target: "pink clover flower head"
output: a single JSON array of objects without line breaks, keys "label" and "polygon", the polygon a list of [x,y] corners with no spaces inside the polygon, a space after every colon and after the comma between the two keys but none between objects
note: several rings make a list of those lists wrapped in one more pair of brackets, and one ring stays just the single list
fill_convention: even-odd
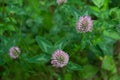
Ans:
[{"label": "pink clover flower head", "polygon": [[53,66],[58,68],[59,66],[60,68],[66,66],[69,60],[69,55],[63,51],[61,50],[57,50],[52,54],[52,58],[51,63]]},{"label": "pink clover flower head", "polygon": [[20,54],[20,52],[21,52],[19,48],[15,46],[14,46],[10,48],[9,51],[9,56],[14,59],[18,58]]},{"label": "pink clover flower head", "polygon": [[59,5],[63,3],[66,3],[68,1],[66,0],[57,0],[57,4]]},{"label": "pink clover flower head", "polygon": [[93,26],[91,17],[89,16],[82,16],[82,18],[81,16],[76,24],[76,30],[79,32],[83,33],[87,32],[91,32],[92,30],[92,26]]}]

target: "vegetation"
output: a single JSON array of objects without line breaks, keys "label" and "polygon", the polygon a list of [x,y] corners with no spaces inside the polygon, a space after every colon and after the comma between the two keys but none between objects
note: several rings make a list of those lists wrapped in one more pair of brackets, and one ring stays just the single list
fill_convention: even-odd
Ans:
[{"label": "vegetation", "polygon": [[[119,80],[120,78],[120,20],[120,0],[0,0],[0,80]],[[56,50],[63,50],[63,55],[53,58]],[[51,62],[54,58],[58,59],[58,62]],[[86,17],[84,16],[89,16],[82,21],[82,17]],[[59,63],[62,64],[64,63],[64,65],[58,65]],[[67,55],[67,60],[66,58]]]}]

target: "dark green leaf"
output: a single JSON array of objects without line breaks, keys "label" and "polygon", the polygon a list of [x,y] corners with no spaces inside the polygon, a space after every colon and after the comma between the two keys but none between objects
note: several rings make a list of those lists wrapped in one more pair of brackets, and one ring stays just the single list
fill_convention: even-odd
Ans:
[{"label": "dark green leaf", "polygon": [[104,2],[104,0],[92,0],[95,5],[99,8],[103,6]]},{"label": "dark green leaf", "polygon": [[49,56],[46,54],[42,54],[35,56],[31,58],[29,58],[26,60],[30,63],[45,63],[49,61],[50,60],[50,56]]},{"label": "dark green leaf", "polygon": [[69,62],[67,66],[68,70],[72,71],[77,70],[75,71],[82,70],[82,67],[79,65],[75,63],[71,62]]},{"label": "dark green leaf", "polygon": [[69,37],[65,37],[63,38],[57,42],[56,42],[54,46],[55,46],[56,49],[64,49],[66,47],[64,46],[68,46],[66,45],[70,42],[71,38]]},{"label": "dark green leaf", "polygon": [[50,42],[42,37],[38,36],[36,36],[36,40],[39,46],[43,52],[49,53],[49,52],[53,46],[52,45]]},{"label": "dark green leaf", "polygon": [[106,37],[102,38],[104,39],[104,41],[99,43],[99,46],[103,53],[104,54],[113,55],[113,45],[115,41],[113,39]]}]

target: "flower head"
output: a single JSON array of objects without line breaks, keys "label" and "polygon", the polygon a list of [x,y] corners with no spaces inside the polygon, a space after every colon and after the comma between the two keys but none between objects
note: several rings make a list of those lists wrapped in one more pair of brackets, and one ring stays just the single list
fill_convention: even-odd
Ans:
[{"label": "flower head", "polygon": [[68,54],[61,50],[56,50],[52,55],[51,65],[52,63],[54,67],[64,67],[66,64],[67,66],[67,64],[69,60],[69,55]]},{"label": "flower head", "polygon": [[80,17],[77,23],[76,30],[79,32],[84,32],[82,33],[87,32],[91,32],[92,30],[92,21],[90,16],[85,16],[83,17],[84,16]]},{"label": "flower head", "polygon": [[63,3],[66,3],[68,1],[66,0],[57,0],[57,2],[59,5]]},{"label": "flower head", "polygon": [[21,51],[20,50],[18,47],[14,46],[15,47],[11,47],[9,50],[9,54],[11,58],[16,59],[18,57],[19,57]]}]

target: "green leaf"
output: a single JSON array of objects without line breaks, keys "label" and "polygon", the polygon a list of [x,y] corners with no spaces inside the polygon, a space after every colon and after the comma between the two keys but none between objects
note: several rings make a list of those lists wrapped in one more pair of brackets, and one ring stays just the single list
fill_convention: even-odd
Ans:
[{"label": "green leaf", "polygon": [[63,38],[57,42],[55,43],[54,47],[57,49],[64,49],[65,45],[66,47],[69,42],[70,42],[71,38],[69,37],[65,37]]},{"label": "green leaf", "polygon": [[80,74],[83,79],[88,79],[89,77],[89,79],[95,76],[95,75],[98,71],[98,68],[91,65],[85,65],[84,67],[83,65],[83,70],[80,71]]},{"label": "green leaf", "polygon": [[113,31],[106,31],[106,29],[103,33],[105,36],[110,37],[116,40],[120,39],[120,36],[117,32]]},{"label": "green leaf", "polygon": [[0,65],[3,65],[5,63],[1,57],[0,60]]},{"label": "green leaf", "polygon": [[104,8],[104,10],[108,9],[109,4],[109,0],[104,0],[103,10]]},{"label": "green leaf", "polygon": [[93,3],[99,8],[101,8],[103,6],[104,2],[104,0],[92,0]]},{"label": "green leaf", "polygon": [[113,45],[115,42],[116,41],[112,39],[107,37],[102,38],[104,39],[103,42],[101,42],[98,44],[100,49],[102,50],[103,54],[107,54],[112,56],[113,54]]},{"label": "green leaf", "polygon": [[49,53],[50,50],[51,52],[52,47],[53,47],[51,43],[47,40],[42,37],[38,36],[36,36],[36,40],[39,46],[43,52]]},{"label": "green leaf", "polygon": [[100,12],[99,8],[95,6],[91,6],[91,8],[93,11]]},{"label": "green leaf", "polygon": [[26,60],[30,63],[45,63],[49,61],[50,60],[50,56],[46,54],[41,54],[36,56],[35,56],[31,58],[29,58]]},{"label": "green leaf", "polygon": [[77,70],[82,70],[82,67],[79,65],[75,63],[71,62],[69,62],[67,66],[68,70],[71,71],[75,71],[73,70],[79,71]]},{"label": "green leaf", "polygon": [[103,59],[102,64],[102,68],[106,70],[111,71],[111,73],[116,73],[117,71],[115,63],[112,57],[110,56],[105,56]]},{"label": "green leaf", "polygon": [[114,75],[112,76],[111,76],[109,80],[119,80],[120,78],[120,76],[118,75]]},{"label": "green leaf", "polygon": [[14,37],[8,38],[4,36],[0,36],[1,44],[0,43],[1,50],[0,51],[0,55],[7,53],[8,53],[9,48],[13,46],[16,46],[16,44],[18,40],[18,36],[16,35],[12,36]]},{"label": "green leaf", "polygon": [[0,35],[2,35],[4,33],[5,29],[4,24],[1,24],[0,22]]},{"label": "green leaf", "polygon": [[0,29],[0,35],[2,35],[4,31],[3,29]]},{"label": "green leaf", "polygon": [[8,24],[7,26],[7,30],[10,31],[15,31],[15,26],[13,25]]},{"label": "green leaf", "polygon": [[87,44],[87,41],[85,40],[81,40],[80,47],[82,51],[86,46]]}]

